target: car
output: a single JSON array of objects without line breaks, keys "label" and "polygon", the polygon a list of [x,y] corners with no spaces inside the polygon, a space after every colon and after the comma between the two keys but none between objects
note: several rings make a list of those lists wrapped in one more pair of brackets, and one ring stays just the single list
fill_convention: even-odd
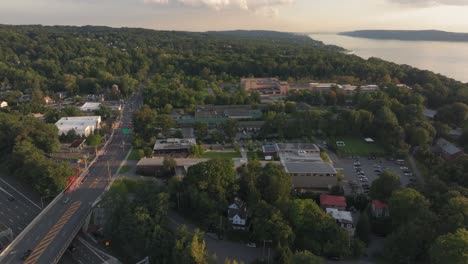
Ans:
[{"label": "car", "polygon": [[76,251],[77,249],[77,247],[75,245],[71,244],[68,248],[68,250],[72,253]]},{"label": "car", "polygon": [[360,168],[356,168],[354,169],[358,172],[362,171],[362,169]]},{"label": "car", "polygon": [[361,182],[368,182],[368,179],[360,179]]},{"label": "car", "polygon": [[405,176],[413,176],[413,174],[408,172],[409,173],[404,173]]},{"label": "car", "polygon": [[15,198],[13,196],[9,196],[7,199],[7,200],[13,202],[11,201],[15,201]]},{"label": "car", "polygon": [[70,198],[69,197],[65,197],[62,201],[63,204],[67,204],[69,202]]},{"label": "car", "polygon": [[256,243],[250,242],[246,244],[248,246],[246,247],[256,248],[256,246],[257,248]]},{"label": "car", "polygon": [[374,172],[379,173],[383,172],[382,169],[375,169]]},{"label": "car", "polygon": [[355,167],[356,166],[360,166],[361,164],[361,163],[357,161],[358,162],[354,162]]},{"label": "car", "polygon": [[32,250],[29,249],[23,253],[21,257],[21,260],[25,260],[31,255],[32,251]]},{"label": "car", "polygon": [[371,191],[368,190],[364,190],[363,193],[367,194]]},{"label": "car", "polygon": [[402,170],[408,170],[408,167],[403,166],[399,168]]}]

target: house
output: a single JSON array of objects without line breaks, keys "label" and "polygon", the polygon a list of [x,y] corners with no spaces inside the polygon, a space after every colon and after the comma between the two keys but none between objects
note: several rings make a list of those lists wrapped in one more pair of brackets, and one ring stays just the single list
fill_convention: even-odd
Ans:
[{"label": "house", "polygon": [[246,205],[242,202],[236,199],[236,201],[228,207],[228,220],[230,221],[231,225],[234,230],[247,230],[248,228],[248,211]]},{"label": "house", "polygon": [[278,149],[277,144],[267,144],[269,145],[264,145],[262,146],[262,150],[264,157],[271,157],[277,155],[278,151]]},{"label": "house", "polygon": [[389,215],[389,209],[388,205],[384,203],[379,200],[372,200],[371,210],[372,216],[379,218],[380,217],[388,217]]},{"label": "house", "polygon": [[358,87],[354,85],[346,84],[347,85],[342,85],[341,90],[347,95],[354,95],[356,92],[358,88]]},{"label": "house", "polygon": [[79,108],[84,112],[89,112],[97,110],[101,109],[100,108],[101,103],[95,102],[86,102]]},{"label": "house", "polygon": [[74,130],[77,135],[86,137],[95,132],[95,130],[100,128],[101,120],[101,116],[79,116],[75,117],[64,117],[55,123],[58,129],[58,135],[67,134],[70,130]]},{"label": "house", "polygon": [[464,154],[463,150],[452,143],[443,138],[439,138],[436,142],[435,147],[435,152],[440,154],[444,159],[449,160],[455,159],[460,156]]},{"label": "house", "polygon": [[5,101],[1,101],[0,104],[0,108],[4,108],[8,106],[8,103]]},{"label": "house", "polygon": [[333,217],[338,225],[342,228],[349,232],[350,237],[353,237],[355,232],[355,226],[353,220],[353,218],[351,212],[347,211],[341,211],[335,208],[326,208],[326,212]]},{"label": "house", "polygon": [[436,110],[432,110],[427,108],[425,108],[423,112],[423,114],[426,118],[433,119],[434,119],[437,113],[437,111]]},{"label": "house", "polygon": [[449,135],[455,138],[457,138],[463,135],[463,130],[462,128],[459,128],[455,129],[451,129],[453,130],[449,131]]},{"label": "house", "polygon": [[346,197],[341,196],[337,196],[331,195],[322,194],[321,196],[320,194],[320,205],[322,209],[330,208],[334,208],[338,210],[344,211],[346,209],[347,205],[345,198]]},{"label": "house", "polygon": [[261,96],[282,95],[287,95],[289,90],[289,83],[280,81],[278,78],[243,78],[240,80],[242,89],[246,91],[254,91],[258,92]]},{"label": "house", "polygon": [[366,85],[360,86],[360,89],[359,87],[361,93],[365,93],[374,92],[378,90],[379,86],[377,85],[372,84],[370,85]]},{"label": "house", "polygon": [[51,97],[47,96],[45,96],[43,99],[45,103],[46,104],[50,104],[55,103],[55,99],[54,101]]},{"label": "house", "polygon": [[153,148],[154,155],[160,155],[178,157],[186,157],[189,155],[191,147],[196,145],[196,138],[186,138],[182,139],[176,138],[170,138],[168,139],[163,139],[157,140]]},{"label": "house", "polygon": [[80,150],[83,149],[84,144],[86,141],[86,139],[85,138],[81,138],[73,141],[69,147],[69,148],[71,152],[75,152]]}]

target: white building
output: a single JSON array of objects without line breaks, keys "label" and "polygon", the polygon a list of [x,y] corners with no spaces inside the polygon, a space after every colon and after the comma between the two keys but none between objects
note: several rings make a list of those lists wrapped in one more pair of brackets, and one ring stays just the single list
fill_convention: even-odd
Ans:
[{"label": "white building", "polygon": [[230,222],[234,230],[244,230],[248,229],[247,218],[248,218],[248,214],[247,209],[244,203],[237,201],[229,206],[228,209],[228,219]]},{"label": "white building", "polygon": [[66,134],[71,130],[75,130],[76,134],[78,135],[87,137],[100,127],[101,120],[101,116],[80,116],[76,117],[64,117],[55,123],[59,131],[59,135]]},{"label": "white building", "polygon": [[326,212],[334,218],[339,226],[348,231],[351,237],[354,236],[355,228],[355,227],[351,213],[352,212],[346,211],[341,211],[335,208],[326,208]]},{"label": "white building", "polygon": [[101,103],[95,102],[87,102],[82,106],[81,105],[80,109],[85,112],[90,112],[95,110],[99,110]]},{"label": "white building", "polygon": [[4,108],[8,106],[8,103],[5,101],[1,101],[0,104],[0,108]]}]

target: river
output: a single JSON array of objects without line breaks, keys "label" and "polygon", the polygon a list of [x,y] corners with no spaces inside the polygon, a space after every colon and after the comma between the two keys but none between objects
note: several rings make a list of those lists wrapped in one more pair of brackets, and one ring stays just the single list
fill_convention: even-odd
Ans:
[{"label": "river", "polygon": [[448,42],[416,41],[380,40],[343,36],[334,34],[309,34],[311,38],[324,42],[326,44],[331,44],[345,48],[354,54],[366,59],[370,57],[375,57],[400,64],[406,64],[421,69],[429,70],[463,82],[468,82],[468,43]]}]

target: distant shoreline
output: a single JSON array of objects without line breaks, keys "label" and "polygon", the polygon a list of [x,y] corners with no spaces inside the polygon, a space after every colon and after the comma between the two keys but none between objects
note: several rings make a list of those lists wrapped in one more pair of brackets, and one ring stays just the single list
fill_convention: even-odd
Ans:
[{"label": "distant shoreline", "polygon": [[433,30],[359,30],[357,31],[344,32],[336,33],[339,35],[362,38],[382,40],[390,40],[413,41],[429,41],[452,42],[468,42],[468,33],[461,33],[449,32]]}]

